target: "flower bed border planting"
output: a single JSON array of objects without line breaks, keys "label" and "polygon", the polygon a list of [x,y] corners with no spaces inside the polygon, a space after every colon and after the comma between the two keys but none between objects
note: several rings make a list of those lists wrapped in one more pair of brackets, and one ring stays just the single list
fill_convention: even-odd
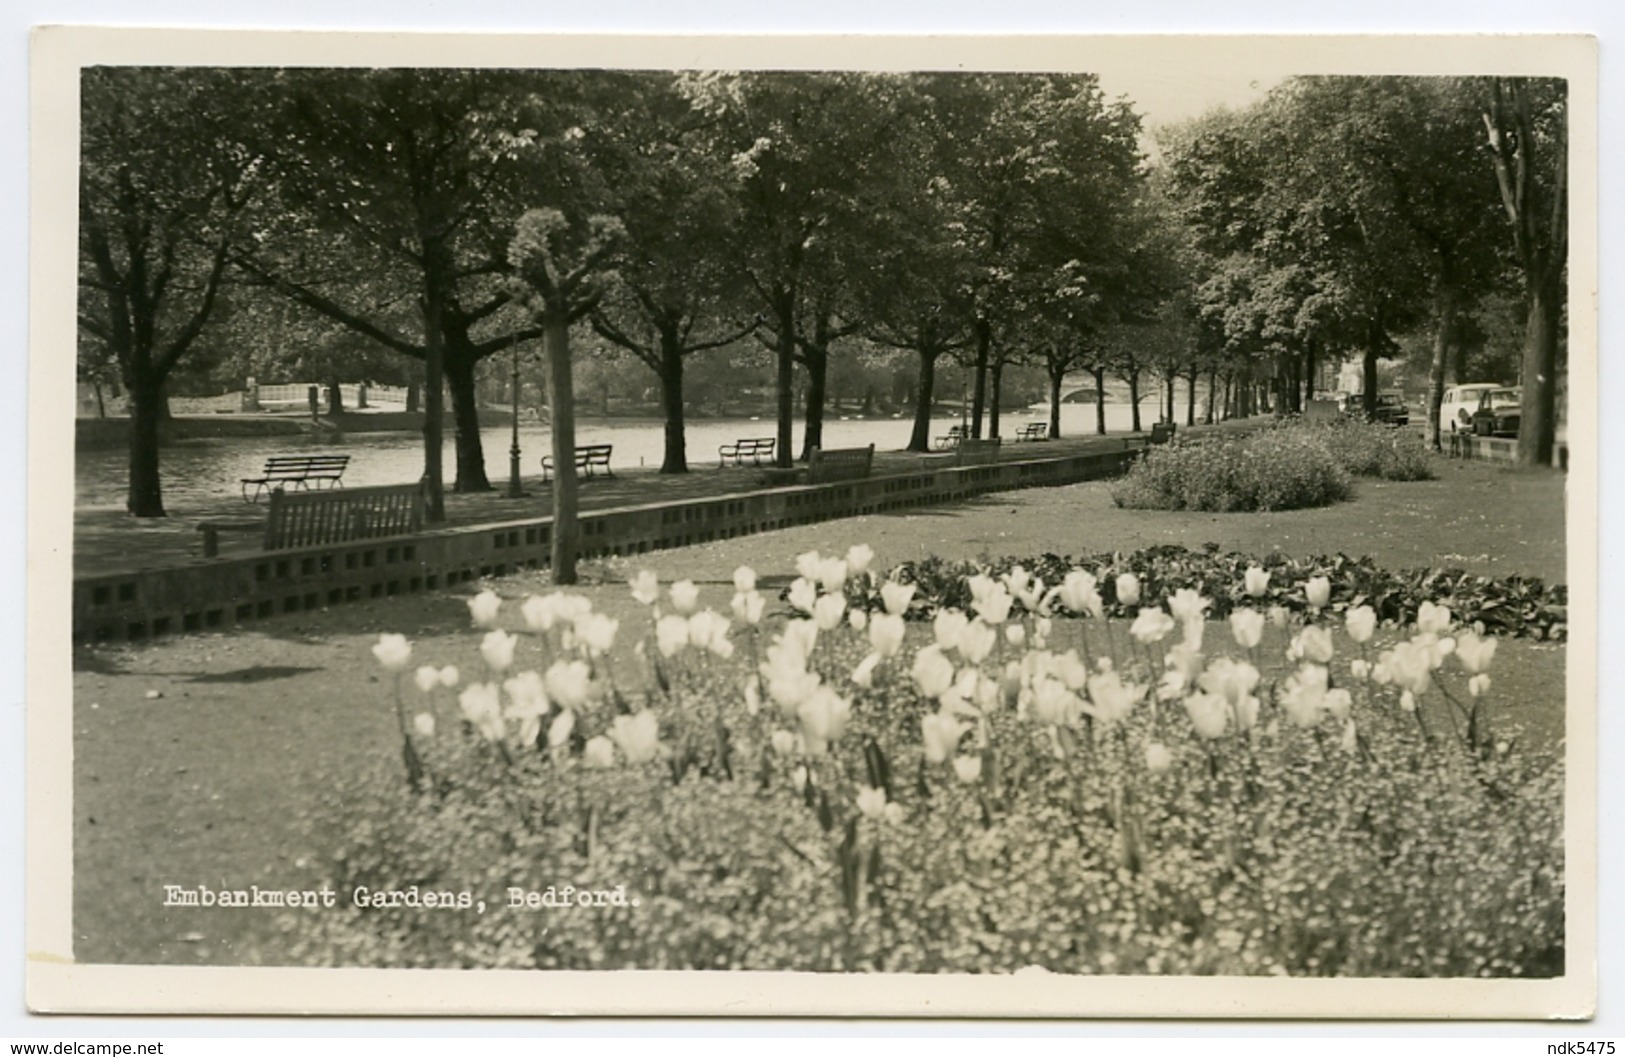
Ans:
[{"label": "flower bed border planting", "polygon": [[[1070,567],[1052,588],[1021,568],[965,578],[966,608],[938,607],[928,633],[904,625],[917,588],[868,572],[874,552],[860,544],[843,558],[801,554],[787,599],[795,615],[768,623],[754,570],[736,570],[730,617],[701,606],[697,584],[634,576],[631,661],[611,661],[621,623],[567,592],[523,601],[524,635],[505,631],[502,599],[487,591],[469,601],[484,678],[414,661],[405,636],[382,634],[372,653],[391,679],[402,762],[367,769],[328,806],[312,835],[320,885],[352,896],[342,913],[283,916],[302,962],[332,965],[1116,974],[1468,977],[1554,977],[1565,969],[1562,758],[1530,747],[1492,688],[1497,639],[1461,625],[1448,607],[1423,600],[1411,625],[1379,637],[1374,607],[1333,603],[1329,576],[1291,580],[1251,564],[1213,597],[1185,586],[1148,605],[1139,573],[1120,571],[1109,586],[1115,605],[1137,607],[1132,623],[1112,619],[1094,573]],[[1272,585],[1307,604],[1301,619],[1269,600]],[[883,613],[850,604],[853,583],[879,595]],[[1218,596],[1232,601],[1226,631],[1209,630]],[[1267,622],[1291,637],[1284,654],[1263,636]]]},{"label": "flower bed border planting", "polygon": [[[999,577],[1018,567],[1051,585],[1059,585],[1070,570],[1083,568],[1099,578],[1106,616],[1133,617],[1138,607],[1159,605],[1180,588],[1194,589],[1213,600],[1212,618],[1227,618],[1236,607],[1281,606],[1298,615],[1311,608],[1299,585],[1315,577],[1326,577],[1330,586],[1329,610],[1336,612],[1369,604],[1384,624],[1411,624],[1424,601],[1448,605],[1466,625],[1481,624],[1488,633],[1563,642],[1567,636],[1567,588],[1562,584],[1548,585],[1538,577],[1476,575],[1457,568],[1383,569],[1370,557],[1353,558],[1343,554],[1295,558],[1277,552],[1260,558],[1234,552],[1223,553],[1212,543],[1201,552],[1177,545],[1072,557],[1048,553],[1023,559],[1010,557],[968,561],[933,558],[902,563],[890,571],[887,579],[917,586],[907,616],[926,620],[942,607],[964,608],[970,600],[967,578],[978,573]],[[852,602],[871,610],[881,608],[880,582],[854,581],[848,584]],[[1259,596],[1248,596],[1244,586],[1247,570],[1255,566],[1270,575]],[[1120,600],[1117,591],[1118,578],[1126,573],[1135,577],[1137,596],[1131,604]]]}]

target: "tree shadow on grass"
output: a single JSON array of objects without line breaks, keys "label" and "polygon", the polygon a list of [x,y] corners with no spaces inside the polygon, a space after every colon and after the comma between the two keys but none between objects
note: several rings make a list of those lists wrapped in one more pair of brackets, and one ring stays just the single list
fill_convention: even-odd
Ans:
[{"label": "tree shadow on grass", "polygon": [[321,670],[316,667],[284,665],[257,665],[225,672],[203,673],[189,676],[187,681],[194,683],[256,683],[291,677]]}]

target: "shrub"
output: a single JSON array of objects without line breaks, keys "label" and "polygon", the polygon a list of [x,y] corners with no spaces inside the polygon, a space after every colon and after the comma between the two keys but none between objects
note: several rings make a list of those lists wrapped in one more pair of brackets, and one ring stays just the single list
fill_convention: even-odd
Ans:
[{"label": "shrub", "polygon": [[[850,570],[815,561],[791,594],[805,613],[771,638],[751,615],[754,575],[737,578],[746,628],[729,630],[716,614],[666,615],[640,645],[645,679],[588,651],[590,606],[540,601],[519,664],[534,654],[548,675],[467,688],[449,710],[432,672],[407,707],[406,642],[379,643],[378,659],[393,670],[407,770],[374,768],[334,796],[313,831],[320,882],[338,890],[339,909],[286,914],[298,959],[323,965],[948,971],[1453,976],[1549,976],[1564,971],[1562,765],[1546,754],[1520,751],[1487,697],[1493,643],[1450,632],[1451,613],[1426,606],[1410,638],[1380,651],[1363,622],[1300,623],[1285,661],[1200,640],[1215,599],[1189,591],[1170,599],[1181,620],[1146,618],[1061,653],[1062,626],[1011,617],[1013,596],[1037,593],[1029,578],[967,580],[971,613],[949,614],[905,644],[880,616],[847,619],[840,594]],[[465,909],[354,905],[357,890],[467,893]],[[508,888],[571,895],[562,907],[508,908]],[[578,890],[605,893],[600,904],[569,904]],[[505,639],[484,654],[505,669]]]},{"label": "shrub", "polygon": [[1118,506],[1134,509],[1182,509],[1224,512],[1293,509],[1325,505],[1345,499],[1351,494],[1351,479],[1316,436],[1302,429],[1274,428],[1243,436],[1191,441],[1179,440],[1150,450],[1113,486],[1112,495]]},{"label": "shrub", "polygon": [[1430,455],[1420,436],[1413,432],[1351,418],[1344,418],[1325,423],[1292,427],[1312,430],[1346,471],[1356,476],[1401,481],[1425,480],[1434,478]]}]

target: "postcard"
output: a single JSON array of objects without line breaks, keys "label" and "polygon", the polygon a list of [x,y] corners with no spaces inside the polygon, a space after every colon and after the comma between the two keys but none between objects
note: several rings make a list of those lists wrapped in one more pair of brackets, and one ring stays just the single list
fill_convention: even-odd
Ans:
[{"label": "postcard", "polygon": [[28,523],[28,1006],[40,1013],[1583,1019],[1597,999],[1597,41],[1580,36],[642,36],[54,28],[33,34]]}]

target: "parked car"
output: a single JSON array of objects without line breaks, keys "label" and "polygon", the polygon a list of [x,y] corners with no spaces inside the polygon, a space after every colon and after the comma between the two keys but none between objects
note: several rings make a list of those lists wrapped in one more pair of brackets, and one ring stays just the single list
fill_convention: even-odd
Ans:
[{"label": "parked car", "polygon": [[[1376,423],[1403,426],[1408,424],[1408,408],[1399,394],[1393,393],[1382,393],[1377,395],[1375,409],[1369,419]],[[1348,395],[1344,405],[1345,413],[1364,416],[1364,395],[1360,393]]]},{"label": "parked car", "polygon": [[1454,432],[1472,432],[1472,416],[1477,412],[1482,394],[1491,390],[1504,388],[1497,383],[1471,383],[1456,385],[1445,390],[1440,410],[1440,429]]},{"label": "parked car", "polygon": [[1494,388],[1481,394],[1478,407],[1471,417],[1471,431],[1478,436],[1517,436],[1521,417],[1521,388]]}]

